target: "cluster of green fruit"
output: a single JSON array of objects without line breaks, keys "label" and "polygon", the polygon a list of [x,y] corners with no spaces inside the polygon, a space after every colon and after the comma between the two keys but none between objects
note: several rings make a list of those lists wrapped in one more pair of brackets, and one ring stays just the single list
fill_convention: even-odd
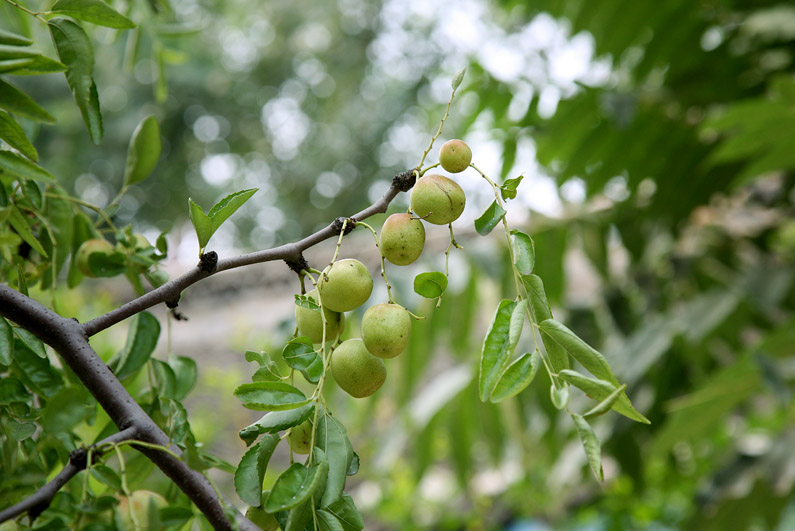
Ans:
[{"label": "cluster of green fruit", "polygon": [[[361,339],[349,339],[339,344],[333,352],[330,363],[331,371],[338,386],[353,397],[360,398],[370,396],[382,386],[386,378],[385,358],[394,358],[404,350],[408,342],[411,328],[411,314],[403,307],[391,301],[367,308],[361,322]],[[422,220],[438,225],[446,225],[456,220],[463,212],[466,200],[464,192],[455,181],[442,175],[430,174],[418,179],[410,195],[411,213],[400,213],[389,216],[382,227],[379,248],[384,258],[396,265],[409,265],[418,259],[424,247],[426,235]],[[323,343],[325,319],[325,341],[335,341],[343,333],[345,318],[344,313],[358,308],[368,300],[373,288],[373,280],[365,265],[354,259],[343,259],[333,263],[322,272],[316,289],[309,292],[306,297],[316,304],[322,303],[322,312],[301,306],[296,306],[295,315],[298,331],[316,344]],[[470,148],[462,140],[449,140],[440,150],[440,164],[447,172],[460,173],[470,165],[472,154]]]}]

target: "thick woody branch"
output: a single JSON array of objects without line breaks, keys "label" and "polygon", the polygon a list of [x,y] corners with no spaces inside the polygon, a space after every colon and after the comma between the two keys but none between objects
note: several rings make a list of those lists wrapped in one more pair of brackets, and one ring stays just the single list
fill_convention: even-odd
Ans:
[{"label": "thick woody branch", "polygon": [[[209,270],[200,263],[197,267],[159,287],[103,315],[84,323],[82,327],[85,334],[89,337],[142,311],[161,303],[169,303],[178,300],[182,291],[193,284],[218,272],[254,264],[277,260],[284,260],[289,264],[302,262],[304,251],[340,233],[335,219],[331,224],[299,241],[264,250],[217,261],[214,269]],[[375,214],[386,212],[389,205],[399,192],[409,190],[414,183],[415,176],[413,171],[400,173],[394,178],[391,186],[379,200],[365,209],[350,217],[355,221],[361,221]]]},{"label": "thick woody branch", "polygon": [[[137,440],[161,446],[169,446],[169,438],[142,409],[91,347],[80,325],[76,320],[64,318],[32,299],[5,285],[0,284],[0,314],[33,333],[56,351],[108,414],[120,430],[124,431],[132,427],[135,431]],[[191,469],[184,463],[166,452],[137,447],[158,467],[188,496],[216,529],[232,529],[232,525],[227,519],[217,494],[207,479],[200,473]],[[241,515],[238,523],[242,529],[257,529]]]},{"label": "thick woody branch", "polygon": [[[49,506],[56,493],[73,477],[86,468],[87,464],[87,454],[88,448],[81,448],[70,453],[70,460],[60,472],[50,481],[29,497],[17,504],[0,511],[0,523],[13,518],[28,512],[33,520]],[[135,438],[136,431],[134,427],[130,427],[106,438],[89,448],[95,449],[92,455],[97,456],[101,455],[101,450],[95,450],[105,445],[119,443]]]}]

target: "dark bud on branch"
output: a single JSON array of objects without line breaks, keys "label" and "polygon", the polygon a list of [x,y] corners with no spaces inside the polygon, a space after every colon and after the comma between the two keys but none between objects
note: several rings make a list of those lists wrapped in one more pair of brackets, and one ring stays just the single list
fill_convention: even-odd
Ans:
[{"label": "dark bud on branch", "polygon": [[398,174],[393,178],[392,185],[398,189],[402,192],[406,192],[414,186],[418,172],[417,170],[408,170]]},{"label": "dark bud on branch", "polygon": [[213,273],[216,268],[218,260],[218,256],[216,252],[212,251],[201,255],[200,260],[199,267],[201,271],[208,273]]}]

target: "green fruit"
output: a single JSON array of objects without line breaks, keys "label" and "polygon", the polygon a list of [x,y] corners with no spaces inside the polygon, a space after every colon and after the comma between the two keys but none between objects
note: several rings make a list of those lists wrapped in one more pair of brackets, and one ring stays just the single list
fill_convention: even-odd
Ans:
[{"label": "green fruit", "polygon": [[326,268],[322,274],[318,286],[323,306],[333,311],[340,312],[350,311],[362,305],[370,296],[373,286],[373,280],[368,270],[360,261],[353,259],[343,259]]},{"label": "green fruit", "polygon": [[82,243],[75,256],[75,261],[77,269],[84,275],[88,277],[95,277],[89,265],[89,259],[92,254],[97,253],[108,255],[114,252],[114,246],[109,242],[103,239],[90,239]]},{"label": "green fruit", "polygon": [[349,339],[340,344],[334,351],[330,362],[332,374],[339,387],[355,398],[361,398],[369,396],[376,392],[383,384],[386,378],[385,362],[369,353],[361,339]]},{"label": "green fruit", "polygon": [[459,217],[464,210],[466,199],[464,192],[456,182],[446,177],[435,174],[430,174],[419,179],[413,188],[410,196],[411,208],[415,215],[433,224],[442,225],[451,223]]},{"label": "green fruit", "polygon": [[[268,513],[263,509],[259,507],[252,507],[254,506],[248,508],[245,514],[246,518],[263,531],[277,531],[279,528],[279,523],[273,514]],[[268,498],[264,494],[262,498]]]},{"label": "green fruit", "polygon": [[[295,316],[296,322],[300,335],[308,337],[315,344],[321,343],[323,339],[323,319],[320,312],[296,305],[295,310]],[[324,306],[323,311],[326,321],[326,340],[331,341],[336,339],[344,329],[344,314],[330,310]],[[316,303],[318,302],[317,290],[312,290],[306,295]]]},{"label": "green fruit", "polygon": [[307,420],[302,423],[292,428],[289,437],[289,443],[292,451],[298,454],[308,454],[311,448],[312,442],[313,427],[310,420]]},{"label": "green fruit", "polygon": [[402,213],[389,216],[382,227],[380,238],[380,245],[383,256],[392,263],[398,265],[409,265],[418,259],[423,249],[426,235],[422,222],[418,219],[412,218],[410,214]]},{"label": "green fruit", "polygon": [[[136,490],[129,497],[123,496],[119,496],[119,500],[118,510],[126,529],[138,529],[144,531],[155,531],[155,527],[150,526],[150,509],[159,509],[168,505],[167,501],[160,494],[146,490]],[[137,527],[133,524],[137,522]]]},{"label": "green fruit", "polygon": [[362,339],[368,351],[375,356],[382,358],[392,358],[400,354],[405,348],[408,342],[411,328],[411,317],[406,309],[396,304],[384,303],[370,307],[365,313],[362,319],[361,328]]},{"label": "green fruit", "polygon": [[471,162],[472,156],[471,148],[464,142],[456,138],[445,143],[441,148],[439,158],[442,168],[451,173],[458,173],[466,169]]}]

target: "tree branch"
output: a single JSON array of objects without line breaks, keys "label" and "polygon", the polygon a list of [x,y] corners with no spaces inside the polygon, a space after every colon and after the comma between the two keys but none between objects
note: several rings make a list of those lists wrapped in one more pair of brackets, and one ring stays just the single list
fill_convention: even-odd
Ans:
[{"label": "tree branch", "polygon": [[[34,519],[49,506],[56,493],[74,476],[86,468],[86,463],[87,448],[82,448],[71,452],[69,461],[59,473],[49,482],[43,486],[32,495],[24,500],[0,512],[0,523],[4,522],[26,512],[30,513],[32,519]],[[109,443],[119,443],[134,438],[136,433],[135,427],[130,427],[126,429],[116,433],[89,447],[94,449]],[[92,455],[97,455],[101,452],[96,452]]]},{"label": "tree branch", "polygon": [[[80,325],[76,320],[64,318],[36,301],[5,285],[0,283],[0,314],[33,333],[56,351],[106,412],[121,431],[134,426],[137,440],[163,446],[169,445],[169,438],[138,404],[91,347]],[[165,452],[141,447],[137,447],[183,491],[216,529],[232,529],[231,523],[227,519],[217,494],[206,477]],[[257,529],[240,514],[238,522],[243,529]]]},{"label": "tree branch", "polygon": [[[304,251],[323,241],[339,235],[336,220],[324,228],[299,241],[272,248],[217,261],[214,271],[205,271],[199,266],[153,290],[105,314],[91,320],[82,325],[83,332],[89,337],[157,304],[178,300],[182,291],[193,284],[218,272],[254,264],[277,260],[284,260],[292,263],[302,261]],[[386,212],[389,205],[399,192],[408,190],[413,186],[415,177],[413,170],[396,175],[388,191],[376,202],[351,217],[354,221],[361,221],[375,214]]]}]

